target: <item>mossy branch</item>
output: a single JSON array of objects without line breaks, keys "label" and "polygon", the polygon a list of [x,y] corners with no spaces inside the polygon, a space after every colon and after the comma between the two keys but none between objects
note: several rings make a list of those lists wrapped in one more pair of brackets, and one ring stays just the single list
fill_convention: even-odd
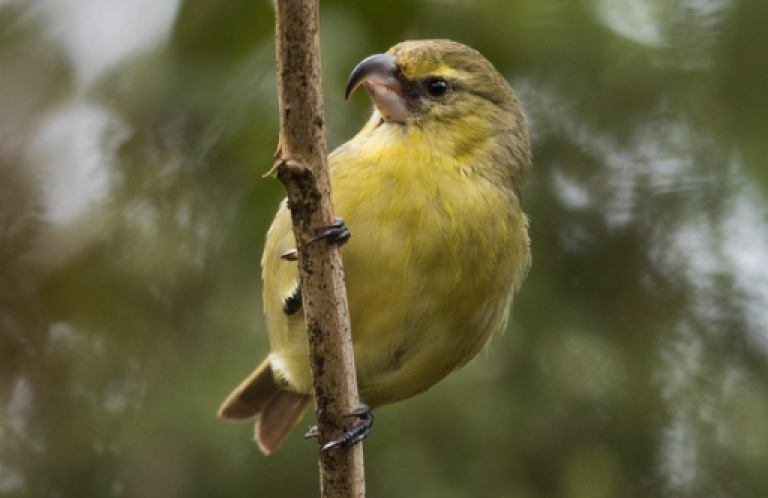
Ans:
[{"label": "mossy branch", "polygon": [[[357,408],[357,386],[340,247],[323,240],[311,242],[319,228],[329,225],[335,218],[332,201],[328,166],[320,69],[318,0],[276,0],[276,17],[277,65],[281,130],[274,171],[286,189],[298,251],[303,303],[308,336],[320,444],[333,440],[345,431],[344,423],[353,420],[343,416]],[[319,452],[321,491],[322,498],[363,497],[365,492],[362,445]]]}]

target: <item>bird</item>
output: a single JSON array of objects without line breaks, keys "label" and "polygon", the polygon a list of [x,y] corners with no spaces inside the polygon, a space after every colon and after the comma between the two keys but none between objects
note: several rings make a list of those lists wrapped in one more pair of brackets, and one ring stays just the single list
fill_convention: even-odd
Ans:
[{"label": "bird", "polygon": [[[330,230],[342,247],[360,405],[358,426],[330,446],[354,444],[367,435],[372,421],[370,410],[420,394],[474,358],[491,337],[505,331],[513,298],[528,272],[531,262],[528,220],[522,209],[522,189],[531,168],[531,150],[527,122],[508,82],[482,54],[466,45],[448,40],[409,40],[363,60],[352,71],[345,90],[346,100],[362,85],[373,102],[373,114],[357,135],[328,155],[334,207],[344,221]],[[256,442],[265,455],[274,452],[292,431],[311,402],[312,385],[296,255],[288,205],[283,201],[267,234],[262,258],[263,304],[271,351],[265,360],[230,395],[218,410],[221,418],[240,421],[256,418]]]}]

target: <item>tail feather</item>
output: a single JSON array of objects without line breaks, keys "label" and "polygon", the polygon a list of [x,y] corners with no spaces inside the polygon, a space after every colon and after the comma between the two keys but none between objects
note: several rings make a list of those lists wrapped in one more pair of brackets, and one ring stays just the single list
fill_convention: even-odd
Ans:
[{"label": "tail feather", "polygon": [[218,413],[220,417],[231,420],[244,421],[259,415],[270,400],[281,388],[275,380],[268,357],[262,364],[229,395],[220,408]]},{"label": "tail feather", "polygon": [[256,440],[260,449],[265,455],[269,455],[280,446],[303,416],[311,399],[310,395],[294,393],[286,390],[281,390],[272,397],[265,407],[256,425]]},{"label": "tail feather", "polygon": [[311,395],[295,393],[287,390],[276,382],[268,357],[258,368],[235,389],[224,402],[218,412],[219,416],[227,420],[244,421],[259,416],[256,426],[256,439],[260,449],[267,455],[279,447],[302,417],[311,399]]}]

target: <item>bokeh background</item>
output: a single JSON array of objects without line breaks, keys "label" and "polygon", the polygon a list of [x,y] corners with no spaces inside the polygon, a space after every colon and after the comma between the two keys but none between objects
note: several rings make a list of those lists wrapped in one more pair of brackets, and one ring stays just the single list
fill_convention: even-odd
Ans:
[{"label": "bokeh background", "polygon": [[[409,0],[371,2],[323,0],[321,22],[329,147],[337,146],[363,125],[371,103],[361,94],[344,104],[343,87],[351,68],[364,57],[408,38],[447,37],[481,50],[512,83],[531,123],[536,167],[523,199],[531,219],[534,266],[515,304],[510,330],[470,365],[420,397],[378,411],[375,434],[365,442],[368,488],[370,497],[768,497],[768,3],[763,0],[519,0],[515,1]],[[283,194],[279,182],[261,177],[271,164],[277,133],[272,3],[261,0],[0,0],[0,495],[12,497],[297,497],[318,495],[315,446],[296,433],[279,452],[265,459],[252,441],[252,426],[226,423],[214,417],[218,404],[268,350],[261,310],[259,260],[265,232]]]}]

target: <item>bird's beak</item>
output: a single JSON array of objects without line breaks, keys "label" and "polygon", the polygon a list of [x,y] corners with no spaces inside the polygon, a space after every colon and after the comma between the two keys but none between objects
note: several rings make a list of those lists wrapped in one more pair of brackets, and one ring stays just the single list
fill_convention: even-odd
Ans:
[{"label": "bird's beak", "polygon": [[362,84],[385,121],[392,122],[404,123],[409,114],[407,105],[402,93],[402,86],[397,77],[397,60],[394,56],[387,54],[377,54],[366,58],[355,67],[350,76],[345,91],[345,98],[349,99],[354,90]]}]

